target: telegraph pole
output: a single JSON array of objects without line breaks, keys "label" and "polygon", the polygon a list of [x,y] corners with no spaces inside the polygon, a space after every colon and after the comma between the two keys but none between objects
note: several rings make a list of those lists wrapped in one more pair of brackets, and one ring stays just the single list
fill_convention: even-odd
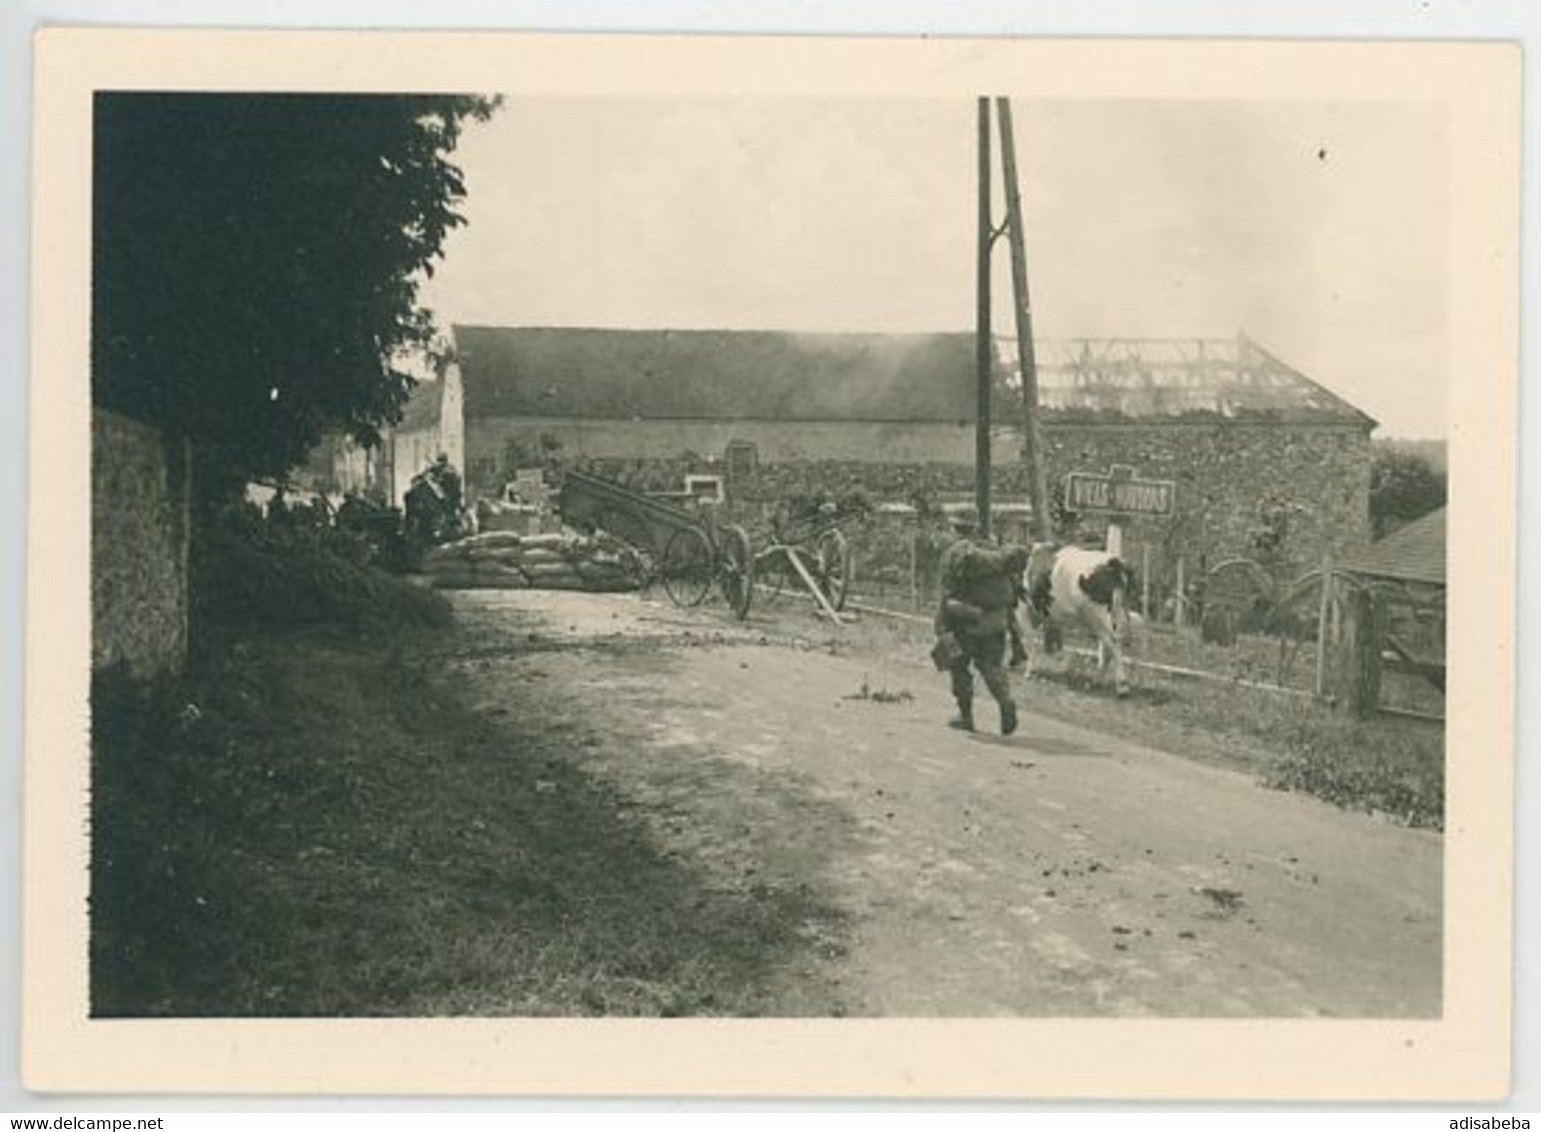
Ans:
[{"label": "telegraph pole", "polygon": [[991,531],[991,406],[993,355],[991,315],[991,249],[995,235],[991,219],[991,165],[990,110],[988,97],[977,99],[978,127],[978,238],[976,332],[975,352],[976,370],[975,505],[978,538],[988,539]]},{"label": "telegraph pole", "polygon": [[1045,542],[1052,538],[1039,418],[1036,364],[1026,263],[1024,234],[1017,173],[1013,126],[1009,99],[1002,97],[996,99],[1001,144],[1011,256],[1015,318],[1023,401],[1023,463],[1037,537]]}]

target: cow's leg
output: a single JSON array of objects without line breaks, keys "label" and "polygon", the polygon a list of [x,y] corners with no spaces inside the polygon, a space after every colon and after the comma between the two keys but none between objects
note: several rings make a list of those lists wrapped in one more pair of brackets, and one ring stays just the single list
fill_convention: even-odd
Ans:
[{"label": "cow's leg", "polygon": [[1040,670],[1043,655],[1045,651],[1042,627],[1034,627],[1030,621],[1024,634],[1025,662],[1024,679],[1031,680]]},{"label": "cow's leg", "polygon": [[1108,643],[1113,668],[1116,694],[1120,697],[1126,696],[1129,691],[1123,651],[1124,638],[1130,623],[1126,602],[1128,596],[1121,585],[1113,593],[1109,609],[1108,628]]},{"label": "cow's leg", "polygon": [[1116,694],[1120,697],[1126,696],[1129,692],[1121,642],[1116,631],[1110,628],[1107,644],[1111,657]]},{"label": "cow's leg", "polygon": [[1094,606],[1088,611],[1087,621],[1097,643],[1099,678],[1106,678],[1108,667],[1112,668],[1115,691],[1121,697],[1127,694],[1128,690],[1121,644],[1115,612],[1101,606]]}]

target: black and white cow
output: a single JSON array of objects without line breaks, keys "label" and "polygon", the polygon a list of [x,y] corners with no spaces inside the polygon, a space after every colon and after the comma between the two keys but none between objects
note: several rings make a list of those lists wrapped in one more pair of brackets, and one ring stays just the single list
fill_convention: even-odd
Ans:
[{"label": "black and white cow", "polygon": [[1028,675],[1033,673],[1040,653],[1058,651],[1064,629],[1080,625],[1097,640],[1099,668],[1104,673],[1111,663],[1116,694],[1123,697],[1128,690],[1122,647],[1129,623],[1128,596],[1134,585],[1133,571],[1119,558],[1104,551],[1050,544],[1034,545],[1024,576],[1030,626],[1041,631],[1028,650]]}]

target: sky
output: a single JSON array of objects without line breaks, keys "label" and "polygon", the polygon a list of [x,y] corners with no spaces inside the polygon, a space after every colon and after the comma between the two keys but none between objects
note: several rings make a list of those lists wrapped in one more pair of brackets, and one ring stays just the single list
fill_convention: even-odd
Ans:
[{"label": "sky", "polygon": [[[972,99],[703,99],[510,98],[490,122],[469,126],[453,159],[467,176],[466,227],[454,231],[423,298],[444,324],[859,331],[971,331],[975,319],[976,107]],[[1436,438],[1445,436],[1447,179],[1444,122],[1438,107],[1417,103],[1014,101],[1013,105],[1035,337],[1230,337],[1241,331],[1380,421],[1379,436]],[[994,328],[1014,333],[1008,249],[1000,240],[994,253]],[[997,174],[995,218],[1005,215]]]}]

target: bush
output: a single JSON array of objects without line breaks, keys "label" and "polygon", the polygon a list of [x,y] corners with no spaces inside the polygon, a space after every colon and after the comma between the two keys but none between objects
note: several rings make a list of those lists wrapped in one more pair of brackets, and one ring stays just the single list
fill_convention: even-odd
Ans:
[{"label": "bush", "polygon": [[265,913],[254,900],[215,900],[241,888],[230,884],[231,854],[225,832],[239,820],[244,795],[242,775],[251,771],[231,756],[223,726],[196,707],[191,685],[170,680],[148,685],[135,681],[121,668],[93,673],[91,738],[92,768],[91,952],[93,1014],[115,1013],[122,1001],[133,1000],[148,1014],[174,990],[176,972],[197,972],[200,992],[210,992],[229,979],[229,957]]},{"label": "bush", "polygon": [[1307,793],[1345,808],[1379,812],[1414,826],[1442,828],[1444,819],[1444,761],[1431,737],[1407,735],[1388,721],[1362,722],[1333,717],[1329,722],[1314,718],[1312,713],[1302,713],[1293,725],[1285,725],[1280,736],[1287,751],[1275,761],[1264,781],[1271,787]]},{"label": "bush", "polygon": [[450,623],[450,607],[440,594],[344,556],[313,531],[224,523],[211,528],[195,541],[194,604],[199,633],[244,632],[269,628],[327,628],[366,633],[413,627],[442,628]]}]

